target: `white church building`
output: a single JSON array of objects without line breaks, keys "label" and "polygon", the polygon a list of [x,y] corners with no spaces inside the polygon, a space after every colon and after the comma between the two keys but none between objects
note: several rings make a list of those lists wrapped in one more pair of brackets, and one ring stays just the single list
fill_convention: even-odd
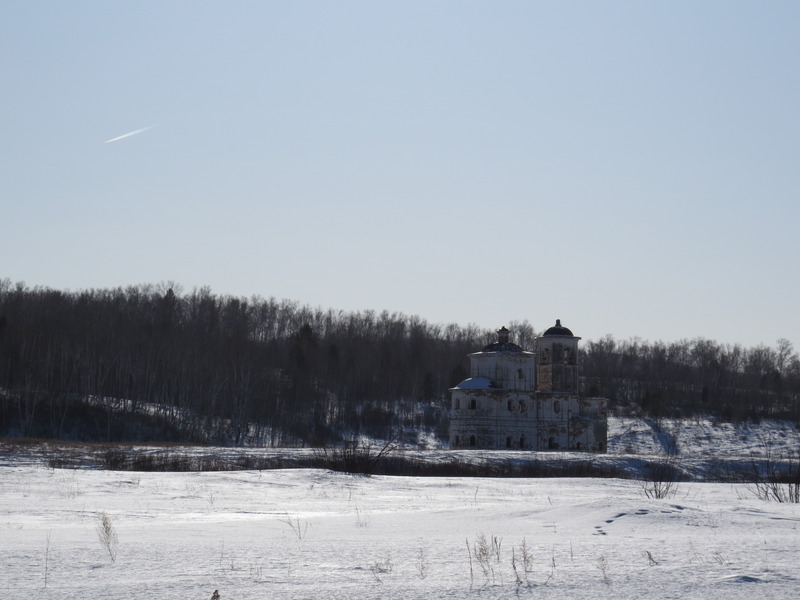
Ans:
[{"label": "white church building", "polygon": [[499,449],[562,450],[605,452],[607,441],[607,400],[602,398],[584,398],[579,395],[578,362],[578,338],[558,321],[537,338],[535,351],[527,351],[509,341],[509,331],[504,327],[498,331],[498,341],[485,347],[482,351],[470,354],[470,377],[451,389],[450,446],[459,449]]}]

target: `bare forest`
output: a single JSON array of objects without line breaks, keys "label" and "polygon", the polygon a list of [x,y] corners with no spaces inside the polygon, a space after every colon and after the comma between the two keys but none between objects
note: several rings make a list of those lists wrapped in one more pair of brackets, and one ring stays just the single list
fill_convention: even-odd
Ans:
[{"label": "bare forest", "polygon": [[[177,284],[142,285],[111,289],[64,291],[15,284],[0,279],[0,435],[100,441],[171,441],[282,446],[331,444],[354,435],[385,437],[403,429],[423,429],[445,438],[448,424],[448,389],[467,376],[468,355],[494,340],[495,332],[474,326],[432,324],[417,316],[371,311],[348,312],[311,307],[276,298],[219,296],[204,287],[184,293]],[[606,338],[581,342],[583,394],[608,398],[612,412],[657,417],[687,417],[706,415],[733,422],[771,418],[800,420],[800,360],[789,341],[749,348],[701,339],[667,342]],[[507,323],[515,343],[534,351],[536,330],[526,321]]]}]

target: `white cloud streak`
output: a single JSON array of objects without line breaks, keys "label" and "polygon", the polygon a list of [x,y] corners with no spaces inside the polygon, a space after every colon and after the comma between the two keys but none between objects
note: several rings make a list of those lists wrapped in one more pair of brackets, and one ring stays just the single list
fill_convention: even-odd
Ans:
[{"label": "white cloud streak", "polygon": [[152,126],[148,126],[146,127],[129,132],[122,135],[105,141],[104,143],[110,143],[114,142],[136,135],[145,131],[152,128]]}]

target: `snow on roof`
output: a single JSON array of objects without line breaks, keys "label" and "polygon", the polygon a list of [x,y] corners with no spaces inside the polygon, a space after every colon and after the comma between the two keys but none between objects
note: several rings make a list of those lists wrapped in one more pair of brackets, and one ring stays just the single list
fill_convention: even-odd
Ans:
[{"label": "snow on roof", "polygon": [[491,380],[486,377],[476,377],[474,378],[469,378],[464,380],[452,389],[491,389],[492,387]]}]

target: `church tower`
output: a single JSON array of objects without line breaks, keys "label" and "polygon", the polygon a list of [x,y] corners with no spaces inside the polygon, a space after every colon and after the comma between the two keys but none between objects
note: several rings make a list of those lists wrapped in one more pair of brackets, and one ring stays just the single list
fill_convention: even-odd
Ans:
[{"label": "church tower", "polygon": [[537,349],[538,359],[536,385],[536,392],[558,392],[570,394],[578,394],[578,366],[577,362],[578,342],[581,338],[574,336],[571,330],[561,325],[560,318],[554,326],[547,329],[543,335],[537,338]]}]

